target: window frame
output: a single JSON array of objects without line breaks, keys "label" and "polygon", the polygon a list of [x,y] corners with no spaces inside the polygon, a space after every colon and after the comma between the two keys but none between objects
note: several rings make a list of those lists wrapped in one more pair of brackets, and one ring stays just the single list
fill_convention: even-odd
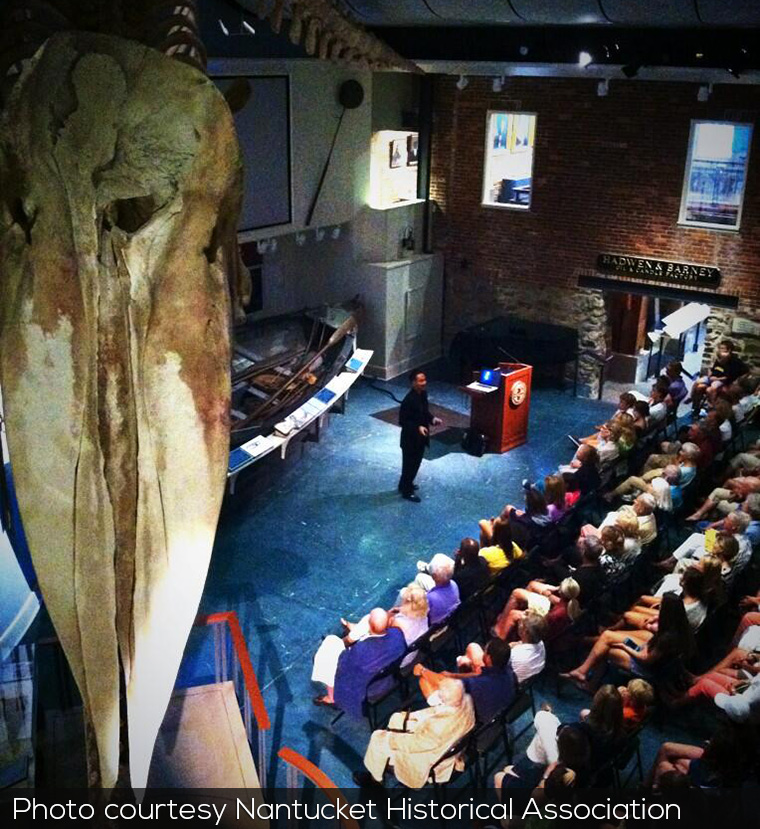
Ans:
[{"label": "window frame", "polygon": [[[684,171],[678,221],[678,225],[690,228],[697,228],[735,233],[740,232],[746,188],[749,178],[749,169],[754,129],[754,124],[723,119],[712,119],[698,118],[691,120],[687,156]],[[750,131],[747,154],[744,170],[744,178],[742,191],[737,213],[736,224],[731,226],[717,223],[689,220],[686,216],[692,163],[695,146],[694,137],[698,124],[707,124],[730,125],[736,127],[748,127]]]},{"label": "window frame", "polygon": [[535,177],[535,140],[532,148],[530,173],[531,183],[531,198],[530,203],[526,205],[494,202],[485,200],[487,176],[490,165],[490,153],[493,149],[490,145],[490,125],[492,116],[499,115],[525,115],[534,117],[534,136],[537,135],[538,116],[536,112],[499,109],[495,110],[489,109],[486,113],[484,145],[484,160],[481,184],[480,206],[486,208],[509,209],[527,213],[531,211],[533,206],[533,181]]}]

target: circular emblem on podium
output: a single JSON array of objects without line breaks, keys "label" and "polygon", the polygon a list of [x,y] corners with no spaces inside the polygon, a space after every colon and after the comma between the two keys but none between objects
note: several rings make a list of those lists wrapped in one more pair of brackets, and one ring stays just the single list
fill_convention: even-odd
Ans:
[{"label": "circular emblem on podium", "polygon": [[524,381],[518,380],[512,386],[510,398],[513,405],[518,406],[522,404],[525,400],[527,395],[527,387]]}]

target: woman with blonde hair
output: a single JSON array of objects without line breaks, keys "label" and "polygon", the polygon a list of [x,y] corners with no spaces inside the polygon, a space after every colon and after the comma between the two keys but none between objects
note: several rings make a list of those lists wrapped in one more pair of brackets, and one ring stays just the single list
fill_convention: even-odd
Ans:
[{"label": "woman with blonde hair", "polygon": [[[389,626],[397,627],[402,631],[407,646],[411,645],[427,632],[429,626],[428,617],[428,601],[425,589],[413,581],[400,591],[397,605],[388,611],[390,617]],[[341,623],[347,628],[346,640],[351,644],[364,638],[370,633],[369,624],[369,615],[365,615],[362,619],[355,623],[341,619]],[[405,658],[404,663],[411,661],[415,654],[410,654]]]},{"label": "woman with blonde hair", "polygon": [[520,621],[528,613],[533,613],[545,619],[549,628],[545,639],[550,640],[557,637],[561,632],[581,615],[581,609],[579,601],[580,587],[575,579],[568,577],[558,585],[551,585],[539,580],[530,581],[526,588],[515,588],[495,624],[492,633],[501,639],[509,639]]}]

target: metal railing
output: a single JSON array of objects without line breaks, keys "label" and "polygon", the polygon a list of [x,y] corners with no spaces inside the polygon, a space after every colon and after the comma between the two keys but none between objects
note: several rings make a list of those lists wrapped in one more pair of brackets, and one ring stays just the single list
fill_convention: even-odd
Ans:
[{"label": "metal railing", "polygon": [[233,610],[205,615],[199,615],[194,622],[197,627],[212,627],[214,647],[214,661],[215,679],[217,683],[231,680],[240,706],[249,745],[253,747],[253,725],[255,719],[257,743],[257,767],[261,789],[266,789],[267,759],[267,746],[266,733],[271,727],[270,721],[237,615]]}]

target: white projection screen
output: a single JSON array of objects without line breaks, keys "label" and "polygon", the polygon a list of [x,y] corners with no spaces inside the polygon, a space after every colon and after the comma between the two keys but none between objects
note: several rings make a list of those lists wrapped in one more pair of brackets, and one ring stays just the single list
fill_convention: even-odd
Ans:
[{"label": "white projection screen", "polygon": [[289,76],[225,76],[213,79],[223,93],[235,82],[242,78],[249,83],[250,94],[245,104],[234,116],[243,155],[245,171],[244,196],[238,231],[248,231],[290,223],[292,221]]}]

